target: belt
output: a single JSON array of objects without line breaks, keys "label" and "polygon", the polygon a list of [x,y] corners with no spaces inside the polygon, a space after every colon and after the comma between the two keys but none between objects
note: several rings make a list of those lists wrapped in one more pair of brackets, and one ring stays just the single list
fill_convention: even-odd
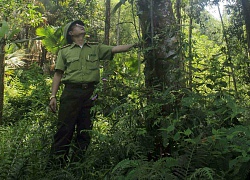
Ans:
[{"label": "belt", "polygon": [[94,88],[94,86],[98,83],[94,82],[90,82],[92,83],[67,83],[65,84],[65,88],[75,88],[73,89],[77,88],[82,89]]}]

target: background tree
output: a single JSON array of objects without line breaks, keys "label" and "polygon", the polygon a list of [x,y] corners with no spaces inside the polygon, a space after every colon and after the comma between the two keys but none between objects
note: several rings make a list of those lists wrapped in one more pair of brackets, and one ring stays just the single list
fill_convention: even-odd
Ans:
[{"label": "background tree", "polygon": [[5,32],[3,31],[6,31],[2,29],[4,29],[4,25],[2,25],[0,31],[1,36],[0,37],[1,37],[0,44],[0,124],[2,124],[2,120],[1,122],[3,112],[3,108],[4,92],[4,67],[5,69],[4,62],[5,54],[4,50],[5,44],[5,40],[4,35],[5,37]]},{"label": "background tree", "polygon": [[[148,97],[148,103],[156,102],[159,97],[153,96],[156,91],[163,92],[169,89],[173,89],[177,90],[183,87],[183,73],[181,67],[181,61],[178,49],[179,41],[180,37],[178,37],[178,28],[177,23],[172,9],[172,5],[171,1],[141,0],[137,2],[142,32],[142,38],[144,42],[144,46],[145,50],[144,52],[145,68],[144,72],[145,74],[145,80],[146,88],[150,90]],[[155,147],[158,155],[163,154],[160,149],[164,146],[162,141],[162,137],[159,137],[159,135],[154,135],[159,127],[164,127],[165,122],[160,122],[163,124],[154,127],[155,119],[148,119],[147,124],[149,133],[152,137],[156,136],[155,143],[151,143],[160,147]],[[172,112],[171,106],[163,105],[161,113],[167,116]]]},{"label": "background tree", "polygon": [[244,16],[246,28],[247,39],[248,47],[248,53],[250,50],[250,18],[249,20],[250,14],[249,15],[250,11],[250,2],[247,0],[242,0],[241,3],[242,1],[242,5]]},{"label": "background tree", "polygon": [[[6,43],[9,43],[17,39],[26,39],[23,43],[22,45],[26,48],[28,48],[29,41],[26,40],[30,38],[28,37],[29,29],[29,28],[38,24],[41,19],[36,17],[40,17],[40,13],[34,10],[35,6],[31,3],[29,1],[25,2],[15,2],[13,1],[9,2],[5,1],[1,1],[0,7],[4,10],[3,12],[0,20],[2,21],[0,37],[1,45],[1,56],[0,67],[1,71],[0,80],[1,84],[0,85],[0,119],[1,121],[2,117],[4,90],[4,68],[5,64],[4,63],[4,59],[5,47]],[[19,30],[18,27],[22,22],[25,22],[22,30]],[[20,21],[15,22],[15,18],[18,14]],[[29,25],[24,21],[26,20],[30,22],[30,24]],[[12,49],[16,51],[17,48]],[[28,13],[24,12],[26,11],[30,12]],[[13,26],[9,25],[13,24]],[[32,55],[30,58],[32,59]]]},{"label": "background tree", "polygon": [[110,14],[110,10],[111,12],[110,7],[110,0],[106,0],[106,7],[105,22],[105,33],[104,44],[110,45],[109,44],[109,38],[110,40],[109,36],[110,32],[109,33],[110,29],[110,17],[111,19]]}]

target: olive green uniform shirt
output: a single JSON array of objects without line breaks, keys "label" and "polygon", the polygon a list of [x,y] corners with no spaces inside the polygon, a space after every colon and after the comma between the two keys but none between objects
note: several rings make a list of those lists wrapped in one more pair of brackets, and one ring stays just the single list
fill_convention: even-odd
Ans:
[{"label": "olive green uniform shirt", "polygon": [[59,50],[55,69],[64,71],[64,73],[62,79],[62,83],[80,83],[99,82],[100,76],[100,70],[99,68],[100,64],[100,60],[109,60],[113,59],[112,48],[114,47],[101,44],[96,45],[92,45],[87,43],[84,44],[82,48],[78,45],[74,43],[69,45],[68,45]]}]

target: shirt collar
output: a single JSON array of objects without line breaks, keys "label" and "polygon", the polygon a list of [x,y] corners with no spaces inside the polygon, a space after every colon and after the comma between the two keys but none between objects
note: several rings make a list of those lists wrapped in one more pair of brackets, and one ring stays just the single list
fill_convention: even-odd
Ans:
[{"label": "shirt collar", "polygon": [[[80,47],[78,46],[80,45],[78,45],[74,42],[73,42],[70,47],[71,49],[75,47],[76,46]],[[85,42],[83,45],[83,46],[88,45],[86,46],[92,47],[88,44],[90,43]]]}]

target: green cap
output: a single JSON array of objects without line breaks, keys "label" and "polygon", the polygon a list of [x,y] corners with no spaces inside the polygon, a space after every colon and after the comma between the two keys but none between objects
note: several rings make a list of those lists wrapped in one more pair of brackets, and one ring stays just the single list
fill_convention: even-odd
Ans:
[{"label": "green cap", "polygon": [[74,21],[73,21],[65,25],[63,35],[66,40],[66,41],[68,44],[72,44],[73,42],[69,34],[69,32],[72,26],[76,24],[79,24],[84,26],[84,23],[80,20],[76,20]]}]

